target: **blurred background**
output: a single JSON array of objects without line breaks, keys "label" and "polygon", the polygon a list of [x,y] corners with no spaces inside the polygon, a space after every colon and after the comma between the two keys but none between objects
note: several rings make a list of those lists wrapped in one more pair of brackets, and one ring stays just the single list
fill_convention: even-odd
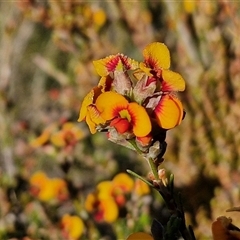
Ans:
[{"label": "blurred background", "polygon": [[[186,111],[186,117],[180,126],[168,132],[167,140],[168,146],[163,167],[175,176],[176,191],[182,194],[187,223],[192,225],[197,239],[211,239],[211,224],[218,216],[225,215],[232,218],[234,223],[240,227],[239,213],[225,212],[229,208],[240,205],[239,181],[240,177],[240,1],[203,1],[199,0],[171,1],[160,0],[124,1],[120,0],[108,1],[84,1],[16,0],[18,1],[0,1],[0,190],[0,239],[118,239],[124,239],[135,230],[149,232],[152,219],[155,218],[164,223],[169,216],[161,197],[153,191],[147,192],[139,196],[124,192],[124,205],[119,208],[119,213],[114,221],[98,221],[94,216],[97,210],[92,211],[86,207],[86,200],[89,193],[96,191],[96,185],[103,180],[111,181],[117,174],[130,169],[145,177],[150,170],[145,162],[134,152],[107,141],[104,133],[90,134],[85,123],[77,123],[81,102],[88,91],[98,83],[99,79],[91,62],[112,54],[121,53],[142,62],[142,51],[146,45],[154,41],[164,42],[171,51],[171,69],[181,74],[186,82],[186,91],[179,94]],[[77,216],[83,225],[81,233],[74,235],[76,228],[72,220],[65,222],[64,216]],[[49,187],[54,179],[58,183],[47,190],[42,188],[44,182]]]}]

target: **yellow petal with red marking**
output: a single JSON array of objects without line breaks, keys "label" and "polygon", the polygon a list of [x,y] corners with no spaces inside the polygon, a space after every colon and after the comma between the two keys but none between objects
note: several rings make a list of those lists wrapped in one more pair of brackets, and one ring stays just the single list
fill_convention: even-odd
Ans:
[{"label": "yellow petal with red marking", "polygon": [[97,87],[94,87],[85,97],[82,103],[78,120],[79,122],[82,121],[86,118],[87,112],[87,110],[88,112],[87,107],[90,105],[95,102],[96,98],[101,94],[101,86]]},{"label": "yellow petal with red marking", "polygon": [[170,66],[170,54],[168,49],[165,44],[157,42],[155,42],[146,46],[146,47],[143,51],[144,61],[147,66],[153,69],[161,69],[159,68],[168,69]]},{"label": "yellow petal with red marking", "polygon": [[99,60],[93,61],[93,64],[97,73],[101,76],[103,77],[108,75],[108,74],[116,69],[121,68],[122,64],[120,61],[119,55],[111,55],[107,57]]},{"label": "yellow petal with red marking", "polygon": [[103,119],[100,115],[99,111],[97,109],[94,105],[90,105],[87,107],[88,113],[87,111],[86,122],[88,124],[90,131],[92,134],[96,133],[96,126],[100,124],[104,124],[106,122],[105,119]]},{"label": "yellow petal with red marking", "polygon": [[165,129],[169,129],[173,128],[181,123],[183,115],[183,107],[181,102],[178,98],[171,95],[164,95],[157,106],[154,111],[157,122],[160,127]]},{"label": "yellow petal with red marking", "polygon": [[111,89],[111,85],[112,85],[113,80],[109,75],[107,76],[101,77],[100,81],[99,79],[98,87],[102,87],[102,92],[109,91]]},{"label": "yellow petal with red marking", "polygon": [[162,79],[163,77],[162,86],[162,91],[184,91],[185,89],[185,82],[181,75],[175,72],[168,70],[162,70]]},{"label": "yellow petal with red marking", "polygon": [[127,108],[128,104],[128,102],[126,98],[119,94],[115,92],[110,91],[108,92],[103,93],[97,98],[96,102],[96,106],[98,110],[101,114],[102,118],[103,118],[106,120],[110,120],[117,116],[120,110],[125,109]]},{"label": "yellow petal with red marking", "polygon": [[138,137],[143,137],[147,135],[151,132],[152,127],[150,119],[147,112],[146,112],[145,108],[134,102],[130,103],[129,102],[128,110],[131,117],[131,122],[133,126],[133,133]]}]

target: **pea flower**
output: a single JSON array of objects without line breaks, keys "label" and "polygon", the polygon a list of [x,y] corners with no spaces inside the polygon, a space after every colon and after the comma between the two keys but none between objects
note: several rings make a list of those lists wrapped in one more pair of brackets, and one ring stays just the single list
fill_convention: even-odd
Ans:
[{"label": "pea flower", "polygon": [[89,193],[86,198],[85,205],[85,209],[91,214],[92,214],[94,219],[98,222],[102,222],[113,223],[118,217],[119,212],[118,207],[116,203],[113,198],[109,195],[102,195],[100,196],[96,193]]},{"label": "pea flower", "polygon": [[78,239],[81,237],[84,231],[84,224],[81,218],[77,216],[70,216],[69,214],[65,214],[61,219],[61,224],[62,234],[65,239],[77,240]]},{"label": "pea flower", "polygon": [[108,131],[107,135],[110,140],[116,143],[142,152],[145,157],[150,157],[154,159],[160,157],[164,151],[162,145],[165,140],[166,131],[175,127],[180,124],[184,116],[184,111],[181,101],[177,98],[176,92],[185,90],[185,82],[181,75],[170,70],[170,54],[168,48],[163,43],[155,42],[145,47],[143,51],[143,62],[138,62],[122,54],[111,55],[107,57],[93,62],[96,71],[100,77],[99,84],[89,92],[84,99],[81,107],[78,121],[86,121],[92,134],[98,131]]},{"label": "pea flower", "polygon": [[30,181],[30,191],[32,195],[36,197],[40,200],[44,202],[57,201],[55,200],[62,201],[68,199],[69,195],[67,185],[65,181],[63,179],[59,178],[49,178],[45,173],[41,171],[36,171],[31,177],[29,183]]},{"label": "pea flower", "polygon": [[119,212],[119,208],[123,208],[126,203],[126,199],[128,193],[129,194],[134,190],[135,184],[132,178],[125,173],[119,173],[114,177],[112,181],[103,181],[99,183],[96,187],[96,191],[88,194],[85,203],[85,207],[87,211],[93,215],[94,219],[98,222],[104,221],[110,223],[114,222],[118,218]]},{"label": "pea flower", "polygon": [[70,147],[74,147],[78,141],[82,139],[84,136],[84,132],[73,123],[71,122],[65,122],[61,127],[61,129],[60,130],[53,133],[52,134],[50,138],[51,143],[58,147],[66,147],[64,148]]}]

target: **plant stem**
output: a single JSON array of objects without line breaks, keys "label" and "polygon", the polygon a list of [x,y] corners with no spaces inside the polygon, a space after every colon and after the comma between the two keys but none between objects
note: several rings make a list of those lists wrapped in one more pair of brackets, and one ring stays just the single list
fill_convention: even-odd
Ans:
[{"label": "plant stem", "polygon": [[126,171],[130,174],[139,179],[147,184],[151,187],[153,187],[155,186],[148,181],[136,173],[128,169]]},{"label": "plant stem", "polygon": [[147,160],[151,169],[152,172],[154,176],[155,180],[160,180],[158,174],[158,170],[155,164],[154,163],[152,158],[148,158]]}]

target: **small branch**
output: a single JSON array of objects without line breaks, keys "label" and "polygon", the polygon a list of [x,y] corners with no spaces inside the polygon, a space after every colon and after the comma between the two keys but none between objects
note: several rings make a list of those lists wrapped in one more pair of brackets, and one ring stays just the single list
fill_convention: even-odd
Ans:
[{"label": "small branch", "polygon": [[136,173],[128,169],[126,171],[130,174],[139,179],[147,184],[151,187],[153,187],[155,186],[148,181]]},{"label": "small branch", "polygon": [[158,174],[158,170],[155,164],[154,163],[152,158],[148,158],[147,160],[151,169],[152,172],[154,176],[155,180],[158,180],[156,181],[160,180]]}]

